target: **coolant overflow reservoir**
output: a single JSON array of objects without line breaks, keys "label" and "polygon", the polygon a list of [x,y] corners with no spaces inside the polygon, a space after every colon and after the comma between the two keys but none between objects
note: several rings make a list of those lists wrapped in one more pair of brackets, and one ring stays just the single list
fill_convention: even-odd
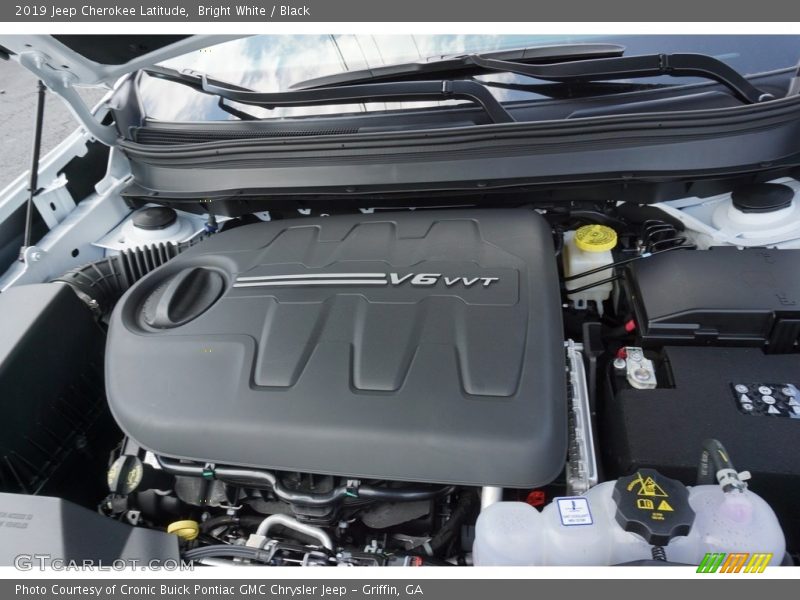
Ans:
[{"label": "coolant overflow reservoir", "polygon": [[[617,246],[617,234],[612,228],[598,224],[591,224],[564,233],[564,243],[563,258],[565,277],[569,278],[613,263],[612,250]],[[602,303],[609,297],[613,287],[613,282],[597,283],[610,277],[614,274],[610,268],[596,273],[565,282],[569,297],[578,309],[585,309],[591,300],[597,304],[598,309],[602,314]],[[571,293],[570,290],[577,290],[591,285],[588,289]]]},{"label": "coolant overflow reservoir", "polygon": [[780,564],[785,552],[785,539],[777,518],[768,503],[749,490],[724,492],[719,485],[700,485],[688,488],[651,470],[642,469],[631,477],[601,483],[591,488],[582,496],[554,498],[541,512],[523,502],[497,502],[482,510],[476,524],[473,559],[476,566],[507,565],[547,566],[552,565],[615,565],[652,559],[654,544],[658,545],[667,561],[680,564],[699,565],[708,553],[755,553],[768,558],[768,564]]}]

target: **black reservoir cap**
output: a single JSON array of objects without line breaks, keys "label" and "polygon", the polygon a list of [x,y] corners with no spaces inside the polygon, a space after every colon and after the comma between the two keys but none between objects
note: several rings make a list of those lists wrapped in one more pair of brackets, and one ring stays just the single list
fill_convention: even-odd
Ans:
[{"label": "black reservoir cap", "polygon": [[161,230],[165,229],[173,224],[177,221],[177,214],[174,209],[167,207],[162,207],[153,206],[140,209],[133,214],[132,219],[134,226],[139,229],[146,230]]},{"label": "black reservoir cap", "polygon": [[745,185],[735,189],[732,194],[732,201],[735,208],[744,213],[769,213],[789,207],[794,197],[794,189],[784,184],[761,183]]},{"label": "black reservoir cap", "polygon": [[616,519],[618,523],[624,530],[638,534],[650,544],[656,546],[666,546],[672,538],[687,535],[690,531],[696,515],[688,503],[689,491],[681,482],[665,477],[654,469],[640,469],[634,474],[617,480],[613,493],[613,498],[617,506]]}]

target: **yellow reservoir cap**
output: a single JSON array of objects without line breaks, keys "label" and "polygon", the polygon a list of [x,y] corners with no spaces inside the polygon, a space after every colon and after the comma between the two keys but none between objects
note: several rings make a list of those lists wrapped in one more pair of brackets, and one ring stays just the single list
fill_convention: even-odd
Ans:
[{"label": "yellow reservoir cap", "polygon": [[167,530],[168,533],[174,534],[187,541],[195,540],[199,534],[199,523],[193,520],[180,520],[172,523],[168,525]]},{"label": "yellow reservoir cap", "polygon": [[617,244],[617,234],[613,229],[607,226],[596,224],[582,226],[575,231],[575,244],[580,250],[590,252],[602,252],[612,250]]}]

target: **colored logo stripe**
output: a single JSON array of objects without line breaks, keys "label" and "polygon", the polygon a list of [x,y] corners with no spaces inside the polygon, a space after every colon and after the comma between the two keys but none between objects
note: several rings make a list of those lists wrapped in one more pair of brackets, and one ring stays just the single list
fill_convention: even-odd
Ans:
[{"label": "colored logo stripe", "polygon": [[736,573],[740,572],[749,556],[749,553],[730,553],[727,557],[721,568],[721,573]]},{"label": "colored logo stripe", "polygon": [[697,569],[697,573],[716,573],[726,557],[726,553],[707,553],[704,557]]},{"label": "colored logo stripe", "polygon": [[773,553],[757,553],[753,554],[744,571],[746,573],[763,573],[773,557]]},{"label": "colored logo stripe", "polygon": [[724,553],[707,553],[697,568],[697,573],[738,573],[742,572],[747,573],[763,573],[773,557],[773,553],[732,553],[728,554]]}]

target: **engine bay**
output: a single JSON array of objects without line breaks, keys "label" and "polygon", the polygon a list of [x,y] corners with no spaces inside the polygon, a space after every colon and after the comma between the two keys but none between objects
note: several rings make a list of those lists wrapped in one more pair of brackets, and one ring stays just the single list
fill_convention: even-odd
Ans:
[{"label": "engine bay", "polygon": [[[147,551],[208,563],[293,565],[698,564],[707,552],[769,552],[773,564],[796,564],[800,550],[800,465],[794,450],[800,424],[800,244],[790,236],[765,238],[778,222],[787,233],[795,227],[798,182],[789,179],[739,188],[716,197],[642,206],[613,201],[560,208],[522,203],[514,207],[357,209],[329,214],[304,208],[206,221],[174,207],[151,204],[138,208],[102,241],[106,256],[42,284],[13,287],[0,295],[0,315],[18,315],[0,350],[0,380],[17,407],[3,427],[18,433],[0,436],[0,510],[12,511],[20,494],[52,495],[97,510],[103,517],[86,526],[102,537],[106,522],[160,532]],[[55,328],[62,331],[47,354],[36,350]],[[50,373],[46,381],[25,369],[32,363]],[[743,243],[730,243],[736,226]]]}]

